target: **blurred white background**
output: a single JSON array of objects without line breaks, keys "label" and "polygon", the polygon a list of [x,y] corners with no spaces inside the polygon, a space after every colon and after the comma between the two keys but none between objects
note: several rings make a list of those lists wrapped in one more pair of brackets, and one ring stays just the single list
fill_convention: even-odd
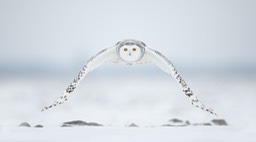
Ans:
[{"label": "blurred white background", "polygon": [[174,62],[180,68],[185,72],[192,71],[196,73],[204,69],[203,73],[210,72],[220,72],[225,71],[229,74],[236,73],[254,73],[256,61],[255,53],[256,39],[256,26],[255,11],[256,2],[252,0],[192,0],[176,0],[160,0],[156,1],[150,0],[110,0],[106,1],[100,0],[76,0],[72,1],[54,0],[41,0],[37,1],[31,0],[1,0],[0,3],[0,73],[1,76],[10,74],[15,75],[34,74],[39,75],[48,74],[73,73],[77,72],[90,57],[102,49],[112,46],[120,40],[129,38],[138,39],[144,41],[149,47],[160,51]]},{"label": "blurred white background", "polygon": [[[255,109],[256,91],[255,87],[256,83],[256,0],[71,0],[0,0],[0,135],[5,134],[4,140],[24,140],[23,132],[34,140],[52,138],[52,133],[47,133],[49,129],[44,129],[46,136],[42,137],[40,132],[34,131],[39,137],[23,130],[7,131],[4,126],[16,126],[25,120],[32,125],[41,124],[45,126],[54,125],[59,126],[61,122],[78,119],[101,123],[108,126],[113,125],[123,126],[131,123],[135,123],[141,126],[160,126],[175,117],[193,122],[208,122],[214,118],[221,118],[226,120],[231,127],[225,128],[211,128],[206,131],[197,127],[184,130],[191,136],[182,138],[185,142],[194,137],[199,140],[210,137],[212,141],[218,141],[223,138],[228,141],[255,141],[255,121],[256,113]],[[54,101],[77,74],[89,58],[104,48],[112,47],[116,42],[128,38],[142,40],[149,47],[159,51],[172,61],[197,96],[208,106],[214,108],[219,115],[215,117],[196,108],[191,105],[174,79],[153,65],[137,65],[133,66],[119,65],[108,63],[93,72],[89,73],[87,77],[80,85],[68,102],[54,109],[41,113],[42,107]],[[184,134],[182,129],[171,129],[172,134],[162,133],[155,128],[160,139],[176,136],[177,139]],[[144,139],[153,140],[152,135],[143,130]],[[131,138],[135,135],[132,130],[130,135],[123,134],[122,136]],[[116,133],[109,131],[105,137]],[[57,132],[67,141],[63,136],[62,131]],[[96,132],[93,136],[99,137]]]},{"label": "blurred white background", "polygon": [[[58,124],[64,121],[75,119],[81,119],[101,122],[107,124],[113,124],[117,123],[121,125],[132,122],[137,122],[143,124],[160,124],[172,117],[180,117],[196,121],[203,119],[210,120],[211,116],[191,106],[189,102],[173,79],[152,65],[131,66],[110,64],[109,63],[89,74],[69,101],[65,105],[41,114],[40,109],[45,105],[50,103],[56,99],[75,76],[89,58],[104,48],[110,47],[120,40],[131,38],[141,40],[146,43],[149,47],[159,51],[172,61],[199,98],[207,105],[215,109],[221,118],[225,118],[233,124],[239,121],[250,124],[256,124],[252,118],[256,116],[254,108],[256,107],[254,101],[256,97],[254,86],[256,82],[256,38],[256,1],[252,0],[159,0],[155,1],[151,0],[74,0],[70,1],[58,0],[0,0],[0,96],[0,124],[16,125],[20,122],[27,121],[38,123],[51,123]],[[237,115],[243,116],[242,120]]]}]

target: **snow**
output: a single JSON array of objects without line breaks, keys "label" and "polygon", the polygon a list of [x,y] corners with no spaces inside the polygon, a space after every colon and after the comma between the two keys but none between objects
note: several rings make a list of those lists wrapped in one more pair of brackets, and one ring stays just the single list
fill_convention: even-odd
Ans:
[{"label": "snow", "polygon": [[[137,77],[108,77],[97,77],[93,75],[89,75],[80,85],[73,96],[64,104],[51,110],[44,112],[40,112],[42,107],[54,101],[68,84],[70,78],[60,78],[8,79],[4,79],[0,81],[0,142],[11,141],[79,141],[96,142],[100,141],[123,142],[137,142],[141,141],[152,142],[159,141],[163,142],[176,141],[207,141],[211,142],[224,141],[240,142],[241,141],[252,142],[256,141],[255,130],[256,103],[254,103],[256,96],[256,91],[255,87],[256,79],[253,77],[196,77],[190,77],[184,78],[201,101],[206,105],[213,108],[218,114],[218,116],[214,116],[191,105],[186,97],[182,92],[178,85],[171,77],[163,75],[161,76]],[[213,119],[225,119],[229,125],[227,126],[196,126],[174,127],[162,127],[172,118],[177,118],[195,123],[209,122]],[[81,120],[103,124],[103,127],[70,127],[66,128],[60,127],[61,123],[72,120]],[[17,126],[23,122],[27,122],[32,126],[31,128],[19,127]],[[126,127],[132,123],[136,124],[140,127]],[[39,124],[43,124],[44,128],[33,128]]]},{"label": "snow", "polygon": [[81,141],[94,142],[94,141],[127,142],[133,141],[137,142],[141,141],[150,142],[160,141],[164,142],[175,141],[204,141],[214,142],[219,141],[253,141],[253,137],[252,133],[247,135],[232,127],[172,127],[140,128],[107,127],[76,127],[74,128],[41,128],[43,129],[35,128],[14,128],[10,129],[6,132],[2,132],[3,136],[1,136],[2,141]]}]

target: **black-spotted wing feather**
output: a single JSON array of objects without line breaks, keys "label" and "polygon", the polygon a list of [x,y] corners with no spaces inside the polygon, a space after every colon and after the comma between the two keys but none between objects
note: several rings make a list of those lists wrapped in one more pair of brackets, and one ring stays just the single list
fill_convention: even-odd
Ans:
[{"label": "black-spotted wing feather", "polygon": [[207,107],[203,104],[201,102],[194,94],[191,89],[187,84],[185,81],[177,71],[175,67],[171,61],[169,60],[159,52],[151,49],[150,48],[146,48],[145,57],[143,57],[149,61],[147,62],[151,62],[155,64],[164,71],[169,74],[171,74],[180,85],[182,88],[184,93],[190,100],[192,104],[193,105],[202,109],[203,110],[215,115],[217,115],[213,110],[213,109]]},{"label": "black-spotted wing feather", "polygon": [[116,58],[117,58],[116,49],[115,47],[111,47],[113,48],[108,48],[101,51],[97,54],[89,59],[82,69],[80,71],[78,74],[70,84],[64,91],[62,94],[62,96],[60,97],[55,101],[51,104],[47,106],[46,106],[41,110],[43,111],[47,110],[56,106],[62,104],[66,101],[67,101],[70,96],[71,95],[73,94],[75,90],[78,86],[81,81],[87,74],[89,72],[95,69],[105,62],[105,61],[110,60],[110,61]]}]

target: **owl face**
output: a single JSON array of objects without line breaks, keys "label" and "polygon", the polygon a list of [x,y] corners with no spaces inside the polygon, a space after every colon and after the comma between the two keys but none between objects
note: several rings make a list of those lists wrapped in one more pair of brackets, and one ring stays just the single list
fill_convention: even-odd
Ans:
[{"label": "owl face", "polygon": [[144,56],[145,50],[145,46],[146,46],[143,42],[135,40],[126,40],[119,42],[116,44],[117,48],[117,52],[119,56],[122,60],[126,62],[131,63],[138,61]]}]

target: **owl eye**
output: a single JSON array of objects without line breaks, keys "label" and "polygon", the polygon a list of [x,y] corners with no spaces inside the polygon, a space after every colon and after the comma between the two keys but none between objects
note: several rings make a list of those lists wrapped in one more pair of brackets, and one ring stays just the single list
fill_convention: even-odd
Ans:
[{"label": "owl eye", "polygon": [[129,49],[125,48],[124,47],[124,51],[127,51]]},{"label": "owl eye", "polygon": [[131,49],[134,51],[136,51],[136,48]]}]

